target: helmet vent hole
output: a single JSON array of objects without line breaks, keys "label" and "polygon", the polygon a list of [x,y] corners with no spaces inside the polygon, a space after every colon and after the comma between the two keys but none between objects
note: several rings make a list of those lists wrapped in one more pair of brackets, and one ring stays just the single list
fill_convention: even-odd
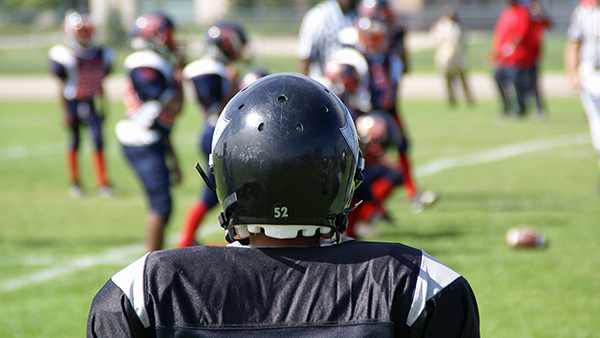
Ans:
[{"label": "helmet vent hole", "polygon": [[330,93],[329,89],[325,88],[323,89],[328,93]]},{"label": "helmet vent hole", "polygon": [[323,105],[321,106],[322,110],[326,113],[329,112],[328,106],[327,108],[325,105]]},{"label": "helmet vent hole", "polygon": [[244,106],[244,104],[241,104],[238,108],[238,110],[241,110]]},{"label": "helmet vent hole", "polygon": [[289,99],[284,95],[280,95],[277,100],[281,103],[285,102]]},{"label": "helmet vent hole", "polygon": [[304,128],[302,124],[301,123],[297,123],[296,126],[296,130],[299,132],[303,132]]},{"label": "helmet vent hole", "polygon": [[264,123],[260,123],[258,127],[258,131],[263,131],[264,129]]}]

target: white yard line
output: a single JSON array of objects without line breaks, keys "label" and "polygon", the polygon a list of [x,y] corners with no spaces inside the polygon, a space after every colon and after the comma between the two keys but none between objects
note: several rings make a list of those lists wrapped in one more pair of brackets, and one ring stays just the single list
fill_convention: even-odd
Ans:
[{"label": "white yard line", "polygon": [[63,277],[84,269],[99,265],[121,263],[125,265],[129,262],[133,262],[136,258],[139,258],[144,249],[144,244],[134,244],[109,250],[105,253],[96,255],[88,255],[75,258],[58,266],[42,269],[25,276],[11,279],[0,282],[0,293],[9,292],[50,280]]},{"label": "white yard line", "polygon": [[[415,168],[415,176],[424,177],[455,168],[492,162],[538,151],[589,144],[590,138],[588,133],[579,134],[542,139],[518,143],[462,156],[449,157],[431,161]],[[0,293],[9,292],[50,280],[63,277],[81,270],[104,264],[127,264],[144,253],[144,244],[136,244],[116,248],[101,254],[81,256],[56,266],[38,270],[26,276],[0,281]],[[0,159],[15,158],[14,150],[9,152],[0,152]],[[25,150],[16,152],[29,155],[32,151]],[[210,227],[214,230],[203,227],[201,229],[216,231],[217,227]],[[0,265],[7,264],[4,260]],[[174,237],[168,240],[173,241]]]},{"label": "white yard line", "polygon": [[578,134],[528,141],[500,147],[467,155],[448,157],[431,161],[422,165],[416,166],[414,174],[418,177],[423,177],[454,168],[478,164],[487,163],[521,155],[538,151],[557,148],[575,146],[591,143],[589,133]]}]

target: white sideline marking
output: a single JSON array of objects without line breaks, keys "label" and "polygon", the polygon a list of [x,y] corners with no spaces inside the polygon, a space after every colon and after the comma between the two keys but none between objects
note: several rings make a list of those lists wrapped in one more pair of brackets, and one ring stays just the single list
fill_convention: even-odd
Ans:
[{"label": "white sideline marking", "polygon": [[88,255],[76,258],[63,265],[55,267],[40,270],[26,276],[7,280],[0,283],[0,293],[12,291],[32,285],[68,275],[78,271],[98,265],[105,264],[113,264],[116,262],[123,262],[127,264],[133,261],[133,259],[125,259],[132,256],[139,257],[144,250],[144,244],[135,244],[110,250],[106,253],[95,255]]},{"label": "white sideline marking", "polygon": [[479,152],[472,154],[453,157],[449,157],[431,161],[422,165],[416,166],[414,174],[418,177],[423,177],[454,168],[478,164],[487,163],[516,156],[543,150],[581,145],[591,143],[589,133],[580,134],[529,141],[501,147]]},{"label": "white sideline marking", "polygon": [[[447,170],[459,167],[491,162],[537,151],[588,144],[591,140],[588,133],[572,135],[529,141],[487,150],[467,155],[443,158],[415,167],[415,176],[422,177],[435,174]],[[144,244],[135,244],[110,250],[103,254],[82,256],[55,267],[48,268],[37,271],[29,275],[0,282],[0,293],[17,290],[28,286],[68,275],[80,270],[103,264],[113,264],[117,262],[133,262],[134,258],[139,258],[144,251]],[[200,229],[207,229],[207,226]],[[128,257],[133,258],[128,261]]]}]

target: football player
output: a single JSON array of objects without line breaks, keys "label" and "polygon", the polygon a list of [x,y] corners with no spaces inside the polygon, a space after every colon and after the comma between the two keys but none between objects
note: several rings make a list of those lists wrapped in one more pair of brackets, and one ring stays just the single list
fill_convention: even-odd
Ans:
[{"label": "football player", "polygon": [[70,142],[66,155],[67,168],[71,185],[69,192],[71,196],[76,198],[81,196],[83,192],[80,181],[78,159],[77,155],[80,143],[80,127],[88,126],[93,138],[95,146],[94,161],[95,174],[100,197],[105,198],[112,196],[112,191],[107,178],[103,148],[102,124],[105,112],[103,86],[103,81],[111,70],[113,58],[113,51],[108,47],[99,46],[94,43],[94,35],[95,27],[87,14],[74,12],[70,12],[66,16],[63,26],[66,42],[52,47],[49,52],[49,70],[60,80],[61,86],[60,97],[63,107],[63,120],[70,134]]},{"label": "football player", "polygon": [[356,47],[366,58],[369,68],[369,86],[371,98],[371,105],[374,110],[385,112],[390,115],[400,131],[401,137],[397,145],[399,164],[404,178],[403,184],[412,212],[420,212],[433,203],[437,197],[432,191],[420,192],[412,173],[412,167],[408,152],[409,141],[406,134],[398,107],[399,103],[399,84],[404,71],[405,64],[393,45],[390,24],[384,19],[385,17],[374,12],[366,16],[359,16],[355,23],[358,37]]},{"label": "football player", "polygon": [[345,47],[332,54],[331,60],[328,60],[325,66],[325,73],[326,83],[323,83],[334,91],[350,111],[354,120],[362,114],[371,111],[372,108],[370,100],[368,66],[367,62],[363,55],[354,48],[349,47]]},{"label": "football player", "polygon": [[183,102],[182,71],[186,60],[178,51],[177,43],[174,38],[175,26],[167,16],[157,13],[143,14],[136,19],[130,44],[136,50],[125,59],[125,70],[128,80],[125,93],[126,117],[116,125],[117,138],[123,146],[126,157],[142,182],[149,201],[150,207],[145,223],[147,247],[149,251],[162,249],[164,232],[172,210],[171,185],[180,183],[181,175],[176,157],[170,139],[170,133],[177,116],[181,111]]},{"label": "football player", "polygon": [[345,235],[349,237],[358,238],[365,235],[372,236],[377,236],[376,231],[371,228],[370,222],[378,217],[391,220],[385,209],[384,202],[396,186],[402,185],[403,177],[401,169],[386,157],[388,149],[399,142],[401,133],[390,115],[384,112],[373,111],[360,115],[355,121],[356,126],[360,141],[360,146],[365,162],[365,168],[363,172],[364,179],[362,183],[356,190],[353,201],[354,205],[361,202],[353,212],[349,214],[349,223]]},{"label": "football player", "polygon": [[[190,63],[184,70],[184,78],[192,82],[204,118],[203,129],[201,133],[199,143],[201,152],[207,159],[210,152],[213,132],[220,112],[231,97],[238,91],[239,73],[237,61],[250,62],[250,56],[248,48],[248,38],[242,26],[232,22],[221,22],[209,27],[205,34],[205,39],[207,50],[206,55],[200,59]],[[208,189],[204,189],[199,199],[189,208],[176,247],[186,247],[195,243],[195,234],[206,214],[210,210],[217,204],[216,194]],[[208,176],[212,179],[212,173]]]},{"label": "football player", "polygon": [[476,300],[467,280],[423,251],[397,243],[363,242],[342,237],[354,191],[362,178],[362,161],[356,130],[348,111],[332,91],[312,79],[299,74],[281,73],[264,77],[239,92],[224,109],[219,118],[213,139],[209,170],[214,174],[218,199],[223,211],[218,218],[232,244],[223,247],[200,246],[149,253],[112,277],[94,298],[88,318],[87,337],[153,337],[162,336],[219,337],[479,337],[479,318]]}]

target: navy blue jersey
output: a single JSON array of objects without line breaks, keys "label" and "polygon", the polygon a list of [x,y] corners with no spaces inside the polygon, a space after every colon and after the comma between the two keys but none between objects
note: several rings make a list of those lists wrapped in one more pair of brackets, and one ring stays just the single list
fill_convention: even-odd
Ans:
[{"label": "navy blue jersey", "polygon": [[193,83],[197,98],[200,105],[205,114],[210,118],[212,116],[218,116],[222,109],[231,97],[232,90],[238,84],[232,83],[228,78],[225,64],[221,62],[211,55],[208,55],[203,58],[195,61],[185,67],[183,73],[184,77]]},{"label": "navy blue jersey", "polygon": [[125,59],[125,71],[128,78],[125,95],[126,113],[126,119],[120,121],[116,127],[117,137],[122,144],[128,146],[146,146],[155,144],[165,136],[169,134],[174,122],[175,114],[164,108],[177,93],[177,84],[173,74],[174,66],[158,53],[150,50],[141,50],[133,53]]},{"label": "navy blue jersey", "polygon": [[48,54],[49,58],[49,66],[50,72],[58,77],[63,83],[63,95],[67,100],[82,99],[90,99],[103,94],[103,90],[102,83],[105,77],[110,73],[112,66],[112,50],[106,47],[102,47],[92,46],[86,49],[80,48],[72,48],[66,45],[61,44],[51,48]]},{"label": "navy blue jersey", "polygon": [[468,282],[458,274],[422,251],[399,244],[355,241],[346,239],[342,244],[324,244],[320,247],[262,248],[238,245],[222,247],[204,246],[155,252],[148,254],[111,278],[94,298],[88,320],[87,337],[96,337],[322,337],[479,337],[479,319],[476,301]]},{"label": "navy blue jersey", "polygon": [[369,66],[369,87],[371,95],[371,102],[373,109],[389,112],[394,111],[397,97],[397,91],[399,82],[402,75],[402,63],[396,54],[390,53],[389,54],[375,55],[364,54]]}]

